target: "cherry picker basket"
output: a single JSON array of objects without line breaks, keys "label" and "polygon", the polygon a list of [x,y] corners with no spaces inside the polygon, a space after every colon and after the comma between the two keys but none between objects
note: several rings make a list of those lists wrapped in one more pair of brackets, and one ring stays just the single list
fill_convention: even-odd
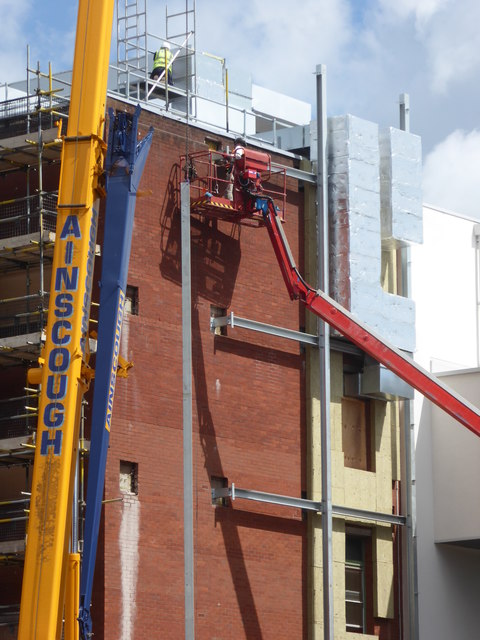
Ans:
[{"label": "cherry picker basket", "polygon": [[[246,211],[242,204],[242,198],[238,194],[239,188],[232,195],[232,186],[231,173],[233,161],[232,154],[213,150],[205,150],[181,156],[180,160],[181,180],[187,179],[190,183],[191,213],[257,226],[264,222],[260,212]],[[270,197],[274,202],[280,218],[285,220],[286,194],[286,171],[284,167],[272,163],[269,154],[245,148],[245,153],[236,166],[246,176],[253,176],[248,182],[256,182],[255,193],[260,197]]]}]

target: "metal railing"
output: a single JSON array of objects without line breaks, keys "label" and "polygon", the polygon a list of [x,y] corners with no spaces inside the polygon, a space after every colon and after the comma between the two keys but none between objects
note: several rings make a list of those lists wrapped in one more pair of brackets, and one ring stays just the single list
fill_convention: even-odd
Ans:
[{"label": "metal railing", "polygon": [[28,519],[28,506],[30,501],[29,497],[24,499],[10,500],[0,502],[0,542],[15,541],[24,539],[26,531],[26,523]]},{"label": "metal railing", "polygon": [[45,231],[55,231],[57,215],[56,211],[58,196],[57,192],[44,192],[44,193],[6,201],[0,203],[0,238],[9,238],[38,233]]},{"label": "metal railing", "polygon": [[0,400],[0,440],[3,439],[19,437],[31,434],[35,431],[37,425],[38,409],[38,396],[36,392],[28,395]]},{"label": "metal railing", "polygon": [[[225,192],[231,183],[227,168],[232,162],[232,155],[223,152],[208,150],[189,154],[187,162],[185,156],[180,156],[180,172],[182,176],[187,175],[190,182],[191,199],[202,198],[206,193],[225,197]],[[272,162],[262,174],[262,194],[273,198],[279,207],[279,216],[284,219],[286,207],[286,172],[285,167]]]},{"label": "metal railing", "polygon": [[[148,95],[154,84],[150,79],[150,69],[146,68],[144,59],[139,67],[133,66],[128,62],[117,65],[111,64],[109,68],[110,76],[116,79],[116,86],[109,86],[109,93],[131,100],[154,104],[162,110],[169,111],[180,117],[185,117],[188,108],[189,118],[199,124],[219,127],[229,133],[234,133],[254,138],[260,142],[279,147],[279,134],[281,130],[291,128],[292,124],[279,118],[234,105],[236,93],[228,90],[226,80],[222,99],[215,99],[197,90],[195,71],[191,69],[187,76],[177,78],[175,86],[171,87],[167,84],[163,102],[159,104],[158,96],[155,92]],[[47,122],[46,117],[50,118],[52,126],[57,114],[68,116],[69,96],[72,82],[55,76],[55,86],[61,85],[65,92],[64,97],[32,95],[0,102],[0,138],[12,136],[30,131],[36,131],[39,127],[39,117],[44,128]],[[200,117],[197,103],[212,107],[216,118]],[[196,55],[209,55],[196,53],[193,49],[186,48],[186,54],[194,60]],[[178,68],[183,67],[183,62],[179,61]]]},{"label": "metal railing", "polygon": [[18,621],[20,606],[19,604],[10,604],[6,605],[0,605],[0,627],[15,627],[18,623]]},{"label": "metal railing", "polygon": [[45,293],[42,297],[39,293],[20,297],[0,300],[0,338],[12,337],[41,331],[45,327],[47,318],[49,293]]},{"label": "metal railing", "polygon": [[[40,125],[44,128],[48,126],[54,127],[54,121],[58,119],[58,116],[67,116],[69,107],[69,99],[54,96],[39,95],[41,96],[26,96],[5,101],[0,102],[0,138],[8,138],[38,130]],[[45,113],[54,109],[55,113]]]},{"label": "metal railing", "polygon": [[[291,128],[291,124],[279,118],[256,112],[252,109],[241,108],[232,104],[232,98],[235,94],[231,93],[229,97],[227,92],[222,101],[216,100],[200,93],[183,88],[186,79],[181,79],[173,87],[159,83],[158,88],[166,91],[163,96],[164,104],[163,108],[181,117],[186,115],[187,107],[187,95],[188,99],[189,118],[199,124],[212,126],[213,121],[199,116],[195,103],[200,100],[202,104],[209,105],[216,109],[220,108],[219,113],[223,112],[223,116],[215,118],[215,125],[224,128],[226,132],[253,137],[260,142],[279,147],[278,135],[281,130]],[[109,91],[127,99],[148,103],[158,104],[158,94],[150,91],[155,84],[145,69],[133,68],[127,65],[120,67],[110,64],[110,71],[114,72],[119,81],[116,90],[110,87]]]}]

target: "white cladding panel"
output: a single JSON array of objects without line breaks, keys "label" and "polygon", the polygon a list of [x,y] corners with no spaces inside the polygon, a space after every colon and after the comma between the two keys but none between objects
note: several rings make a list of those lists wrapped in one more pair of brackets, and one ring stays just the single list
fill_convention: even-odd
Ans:
[{"label": "white cladding panel", "polygon": [[[331,292],[334,298],[394,345],[408,351],[415,351],[415,309],[413,300],[385,292],[381,285],[381,252],[382,244],[379,125],[348,115],[328,119],[329,205],[331,220]],[[389,173],[382,176],[384,188],[389,184],[387,203],[390,212],[384,216],[393,220],[390,236],[408,226],[412,211],[417,219],[419,209],[421,217],[421,193],[416,182],[409,195],[410,201],[409,206],[400,198],[401,190],[399,186],[408,182],[409,171],[402,166],[410,162],[392,160],[384,150],[382,164],[389,166]],[[413,165],[420,162],[420,155],[413,160],[413,149],[416,143],[409,146],[403,136],[397,144],[397,135],[390,132],[387,137],[390,146],[399,150],[402,144],[410,149],[406,154]],[[411,170],[416,181],[419,173]],[[403,243],[407,234],[403,233],[400,239]],[[421,241],[418,232],[414,238]],[[419,145],[416,152],[420,154]]]},{"label": "white cladding panel", "polygon": [[390,244],[394,246],[401,246],[412,242],[421,243],[423,238],[422,185],[421,141],[420,137],[401,130],[390,127],[381,131],[379,139],[380,151],[380,182],[381,204],[382,239],[383,244]]}]

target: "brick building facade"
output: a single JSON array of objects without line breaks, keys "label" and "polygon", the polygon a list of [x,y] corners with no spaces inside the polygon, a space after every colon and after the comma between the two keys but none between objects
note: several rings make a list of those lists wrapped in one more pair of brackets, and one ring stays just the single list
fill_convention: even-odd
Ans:
[{"label": "brick building facade", "polygon": [[[231,485],[274,494],[319,500],[318,405],[312,364],[319,351],[287,339],[237,328],[211,331],[210,318],[232,312],[239,316],[294,330],[315,332],[315,324],[299,303],[290,301],[265,228],[203,218],[194,213],[191,218],[193,379],[194,560],[195,626],[197,640],[323,638],[321,516],[278,505],[243,501],[212,502],[212,489]],[[122,355],[135,364],[128,378],[117,381],[92,608],[95,635],[106,640],[184,637],[182,353],[182,297],[179,199],[180,157],[187,152],[232,148],[234,137],[214,128],[188,124],[180,118],[145,108],[140,118],[140,132],[155,130],[137,201],[127,293],[128,305],[122,333]],[[334,502],[384,513],[400,512],[400,416],[398,403],[359,397],[351,399],[345,391],[345,376],[362,371],[365,363],[361,352],[345,353],[336,345],[331,358],[331,419]],[[392,640],[401,637],[401,552],[398,526],[342,517],[334,520],[333,543],[336,638],[364,636]],[[287,176],[284,230],[299,270],[311,279],[316,255],[314,187]],[[12,499],[29,484],[28,463],[15,466],[18,448],[1,469],[3,499]],[[11,562],[2,566],[2,604],[19,603],[21,580],[21,551],[9,555]],[[14,368],[2,361],[3,397],[22,394],[26,370],[35,360],[21,355]],[[395,291],[395,250],[388,249],[382,253],[383,288]],[[300,156],[263,144],[279,165],[298,168]],[[26,267],[9,263],[5,248],[1,282],[9,296],[12,275]],[[5,176],[5,198],[20,198],[22,187],[17,172]],[[57,156],[46,171],[48,189],[55,190],[59,169]],[[338,272],[349,256],[333,245],[331,258]],[[109,97],[109,105],[119,110],[134,109],[131,104]],[[0,631],[0,637],[15,637],[14,621]],[[31,279],[39,278],[37,263],[25,270]],[[350,580],[361,579],[359,588],[351,590]],[[50,272],[47,259],[44,276],[48,284]],[[21,255],[30,255],[27,241]],[[348,609],[353,602],[360,616]]]},{"label": "brick building facade", "polygon": [[[237,502],[228,508],[212,506],[211,487],[216,483],[231,483],[273,493],[300,495],[305,489],[304,356],[298,344],[237,329],[217,336],[210,329],[210,316],[219,309],[234,310],[238,315],[299,329],[304,323],[299,305],[290,302],[265,229],[192,217],[192,274],[194,523],[196,627],[197,638],[303,637],[305,633],[306,523],[300,511]],[[127,627],[135,638],[153,638],[160,628],[165,639],[183,636],[183,586],[182,355],[178,164],[188,139],[189,152],[206,149],[212,137],[203,130],[144,113],[140,122],[155,126],[154,138],[140,190],[152,192],[138,200],[128,283],[138,292],[138,315],[129,314],[123,327],[122,352],[135,363],[130,377],[118,382],[106,481],[105,499],[119,497],[119,475],[121,460],[138,465],[138,493],[105,507],[104,569],[105,596],[104,607],[105,638],[123,638]],[[295,257],[302,263],[303,223],[302,200],[296,180],[288,179],[287,231]],[[222,148],[233,143],[229,138],[213,136]],[[292,160],[278,157],[283,164]]]}]

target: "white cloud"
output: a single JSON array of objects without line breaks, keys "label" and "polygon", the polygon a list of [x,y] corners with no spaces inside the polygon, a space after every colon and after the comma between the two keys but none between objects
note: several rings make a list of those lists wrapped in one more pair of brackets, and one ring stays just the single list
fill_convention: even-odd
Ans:
[{"label": "white cloud", "polygon": [[24,23],[30,9],[31,9],[29,0],[0,0],[0,11],[1,15],[0,28],[0,58],[1,60],[0,83],[8,82],[12,82],[26,76],[26,54],[20,55],[25,49],[22,52],[22,44],[27,41],[24,30]]},{"label": "white cloud", "polygon": [[480,43],[478,27],[480,20],[480,3],[476,0],[462,0],[461,2],[448,5],[448,10],[439,13],[432,22],[431,30],[427,35],[426,45],[432,72],[432,84],[434,89],[440,93],[452,90],[459,82],[468,81],[476,81],[480,66]]},{"label": "white cloud", "polygon": [[417,27],[420,28],[426,24],[437,12],[445,7],[452,0],[379,0],[379,4],[386,16],[399,19],[408,19],[412,14],[415,18]]},{"label": "white cloud", "polygon": [[[224,58],[231,74],[238,70],[251,75],[253,82],[269,89],[285,93],[301,100],[313,101],[315,93],[315,82],[314,75],[317,64],[335,65],[343,56],[353,33],[350,0],[303,0],[294,4],[289,0],[277,0],[273,2],[262,0],[246,0],[237,3],[214,0],[203,0],[196,5],[196,47],[198,52],[205,52]],[[150,0],[148,32],[159,35],[165,32],[165,10]],[[169,31],[179,33],[186,31],[185,17],[170,22]],[[168,4],[169,13],[184,11],[184,0],[171,0]]]},{"label": "white cloud", "polygon": [[[52,62],[53,72],[72,70],[75,44],[76,28],[75,21],[72,28],[64,28],[60,30],[53,25],[44,25],[36,24],[34,38],[30,34],[31,46],[31,57],[34,62],[30,63],[36,65],[36,60],[40,58],[41,64],[41,68],[48,65],[48,62]],[[56,46],[54,51],[52,51],[52,42],[56,42]],[[72,25],[72,21],[68,24]]]},{"label": "white cloud", "polygon": [[[305,0],[292,5],[291,0],[278,0],[274,3],[263,0],[248,0],[241,3],[222,3],[207,1],[197,8],[197,26],[199,49],[226,57],[228,66],[250,72],[254,81],[271,89],[284,92],[301,99],[312,96],[315,84],[313,76],[317,63],[333,64],[340,57],[352,34],[349,2],[345,0]],[[212,13],[216,21],[212,24]],[[221,28],[214,27],[221,24]]]},{"label": "white cloud", "polygon": [[[480,69],[480,51],[478,31],[478,25],[480,21],[480,3],[476,0],[378,0],[379,12],[375,15],[378,22],[377,29],[383,23],[400,27],[402,22],[406,23],[413,18],[415,28],[406,41],[404,49],[400,54],[409,57],[409,48],[413,45],[409,38],[414,38],[423,49],[428,63],[428,82],[435,92],[444,93],[457,83],[473,79]],[[384,46],[389,44],[383,41]]]},{"label": "white cloud", "polygon": [[443,208],[480,218],[480,182],[478,176],[478,168],[480,164],[480,129],[469,132],[458,130],[452,133],[429,153],[424,163],[424,202]]}]

